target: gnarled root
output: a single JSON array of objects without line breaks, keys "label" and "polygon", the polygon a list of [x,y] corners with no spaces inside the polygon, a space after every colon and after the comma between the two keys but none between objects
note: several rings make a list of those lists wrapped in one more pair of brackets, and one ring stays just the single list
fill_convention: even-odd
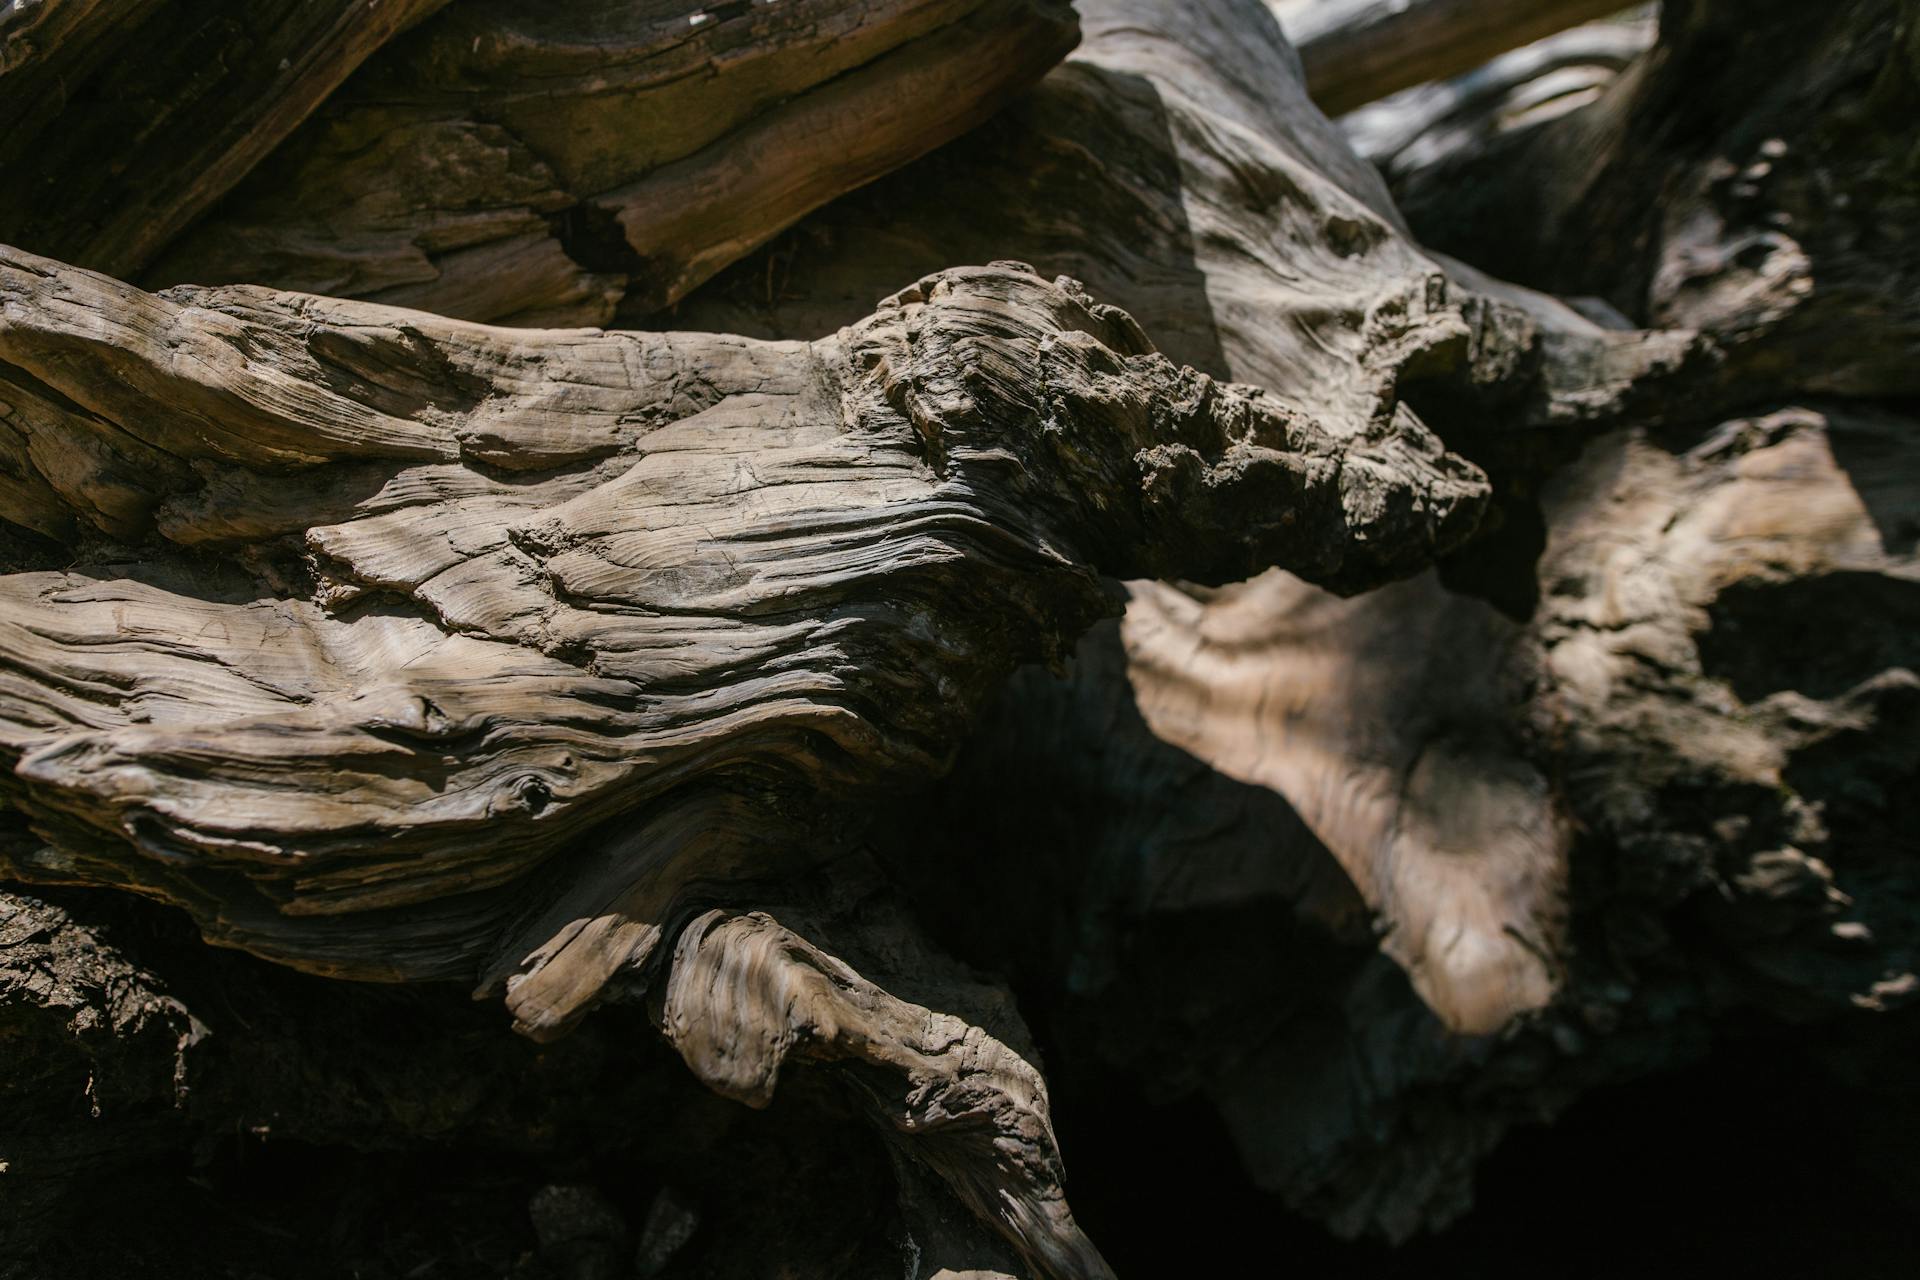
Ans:
[{"label": "gnarled root", "polygon": [[674,953],[660,1016],[663,1032],[699,1077],[714,1090],[758,1108],[769,1105],[781,1068],[790,1060],[834,1063],[921,1162],[932,1168],[975,1213],[1002,1233],[1038,1273],[1057,1280],[1099,1280],[1114,1274],[1072,1218],[1063,1191],[1064,1172],[1052,1129],[1045,1083],[1033,1065],[979,1027],[894,997],[765,914],[714,910],[697,917],[682,932]]}]

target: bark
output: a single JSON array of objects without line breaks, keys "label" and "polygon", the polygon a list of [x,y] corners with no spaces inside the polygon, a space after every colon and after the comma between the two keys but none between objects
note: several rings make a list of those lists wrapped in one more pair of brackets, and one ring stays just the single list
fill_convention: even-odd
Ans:
[{"label": "bark", "polygon": [[1505,52],[1626,7],[1617,0],[1408,0],[1269,0],[1299,51],[1311,97],[1328,115],[1340,115],[1413,86],[1465,74]]},{"label": "bark", "polygon": [[383,8],[349,0],[278,0],[241,6],[212,6],[166,0],[44,0],[9,7],[0,21],[0,165],[9,177],[0,198],[0,239],[123,277],[144,268],[167,243],[239,182],[367,58],[394,36],[443,7],[447,0],[388,0]]},{"label": "bark", "polygon": [[528,7],[499,0],[468,0],[376,57],[209,219],[170,249],[143,277],[150,286],[244,282],[373,299],[461,318],[534,326],[606,324],[624,298],[640,313],[667,305],[810,210],[970,129],[1055,64],[1075,40],[1074,15],[1065,0],[877,0],[852,6],[815,0],[716,6],[711,12],[633,0]]}]

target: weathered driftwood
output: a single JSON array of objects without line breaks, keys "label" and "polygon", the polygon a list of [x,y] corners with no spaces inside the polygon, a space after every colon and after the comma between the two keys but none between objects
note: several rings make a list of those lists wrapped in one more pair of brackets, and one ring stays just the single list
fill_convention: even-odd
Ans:
[{"label": "weathered driftwood", "polygon": [[529,6],[502,0],[466,0],[375,57],[219,209],[144,274],[148,285],[256,283],[418,307],[454,317],[532,326],[606,323],[623,297],[642,312],[663,306],[817,206],[959,135],[1041,76],[1072,46],[1077,29],[1067,0],[798,0],[695,6],[639,0]]},{"label": "weathered driftwood", "polygon": [[1300,54],[1312,98],[1328,115],[1339,115],[1414,86],[1467,73],[1503,53],[1565,29],[1628,7],[1622,0],[1268,0]]},{"label": "weathered driftwood", "polygon": [[234,186],[380,45],[444,5],[447,0],[273,0],[244,4],[211,4],[188,0],[41,0],[0,9],[0,235],[0,240],[124,277],[147,265],[166,243]]},{"label": "weathered driftwood", "polygon": [[[0,389],[8,406],[9,510],[63,544],[62,569],[0,577],[7,796],[48,844],[9,861],[21,877],[129,887],[186,907],[210,938],[333,975],[388,979],[479,978],[536,1037],[562,1032],[614,981],[642,979],[677,926],[704,901],[751,907],[746,886],[831,851],[835,816],[863,792],[939,772],[981,699],[1017,663],[1058,654],[1115,600],[1095,571],[1229,580],[1273,562],[1349,590],[1408,572],[1469,533],[1485,496],[1482,478],[1403,417],[1340,434],[1258,392],[1174,367],[1124,313],[1016,265],[943,272],[885,301],[869,319],[813,344],[651,334],[496,330],[388,308],[245,288],[154,295],[16,252],[0,277]],[[1101,1273],[1060,1202],[1043,1092],[996,1041],[949,1059],[912,1033],[922,1015],[882,997],[809,948],[741,943],[674,962],[721,967],[760,1002],[711,1008],[706,1033],[802,1041],[891,1063],[909,1100],[894,1122],[927,1138],[925,1160],[983,1211],[1038,1268],[1060,1277]],[[944,1078],[998,1127],[998,1138],[947,1153],[927,1079]],[[728,1054],[680,1031],[700,984],[669,986],[667,1026],[699,1073],[725,1083]],[[832,990],[841,978],[877,1042],[835,1040]],[[794,985],[815,993],[803,1009],[771,994]],[[768,1047],[763,1085],[784,1053]]]}]

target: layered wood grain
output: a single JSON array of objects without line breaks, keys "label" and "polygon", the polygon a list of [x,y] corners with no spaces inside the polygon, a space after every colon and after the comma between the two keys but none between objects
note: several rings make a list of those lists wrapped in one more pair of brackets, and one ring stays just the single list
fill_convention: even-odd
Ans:
[{"label": "layered wood grain", "polygon": [[[0,736],[11,767],[6,794],[47,843],[9,868],[27,878],[128,887],[187,907],[211,939],[330,974],[381,979],[466,978],[505,996],[523,1030],[545,1038],[567,1029],[614,980],[643,981],[693,902],[751,900],[752,885],[835,848],[834,827],[864,793],[942,771],[983,696],[1020,662],[1057,657],[1117,600],[1099,573],[1229,580],[1274,562],[1351,591],[1412,571],[1470,533],[1486,494],[1481,475],[1404,419],[1345,434],[1252,388],[1216,382],[1161,357],[1128,315],[1016,264],[946,271],[890,297],[867,319],[811,344],[671,334],[493,329],[390,308],[246,288],[154,294],[12,252],[0,268],[0,395],[4,395],[10,512],[69,551],[61,568],[0,577]],[[1043,1169],[1000,1226],[1056,1276],[1098,1275]],[[979,1209],[999,1204],[994,1177],[949,1172]]]},{"label": "layered wood grain", "polygon": [[203,225],[175,245],[143,277],[148,284],[247,282],[373,299],[464,318],[529,326],[606,323],[622,300],[639,313],[665,306],[811,209],[960,135],[1040,77],[1072,47],[1077,28],[1067,0],[782,0],[745,0],[702,7],[654,0],[612,0],[529,6],[498,0],[467,0],[376,57]]}]

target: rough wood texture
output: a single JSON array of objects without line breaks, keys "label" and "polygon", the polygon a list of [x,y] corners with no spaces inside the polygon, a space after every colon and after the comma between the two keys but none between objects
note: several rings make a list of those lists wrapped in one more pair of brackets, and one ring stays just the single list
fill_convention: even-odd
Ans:
[{"label": "rough wood texture", "polygon": [[1015,1051],[960,1019],[898,1000],[766,915],[707,911],[681,930],[661,1013],[666,1035],[703,1081],[723,1095],[758,1107],[769,1104],[778,1075],[791,1057],[859,1063],[857,1076],[876,1109],[982,1220],[995,1223],[1040,1275],[1111,1280],[1113,1273],[1074,1222],[1061,1192],[1063,1176],[1050,1121],[1045,1083],[1036,1069]]},{"label": "rough wood texture", "polygon": [[[4,532],[0,553],[33,564],[3,581],[4,861],[35,877],[134,888],[188,906],[209,934],[333,974],[461,978],[547,1041],[602,998],[645,997],[555,1043],[557,1112],[449,1098],[419,1077],[468,1078],[439,1038],[373,1093],[404,1105],[326,1140],[436,1132],[442,1108],[533,1142],[584,1081],[622,1077],[642,1011],[700,1079],[743,1099],[831,1099],[829,1135],[885,1135],[813,1201],[881,1204],[908,1244],[872,1271],[1106,1272],[1066,1209],[1051,1121],[1107,1130],[1109,1204],[1211,1205],[1168,1188],[1230,1165],[1341,1231],[1402,1237],[1463,1210],[1474,1165],[1511,1125],[1755,1027],[1882,1080],[1920,1009],[1920,878],[1914,863],[1916,538],[1904,222],[1867,217],[1780,241],[1741,242],[1750,215],[1781,232],[1824,199],[1905,209],[1911,168],[1877,112],[1913,98],[1911,8],[1878,1],[1795,15],[1748,39],[1738,6],[1675,5],[1665,48],[1582,117],[1646,145],[1565,150],[1636,181],[1592,186],[1592,226],[1616,238],[1657,192],[1702,220],[1604,253],[1655,274],[1663,332],[1634,332],[1414,247],[1380,185],[1312,107],[1265,7],[1088,0],[1090,45],[1012,116],[828,211],[679,310],[775,338],[501,331],[352,303],[234,288],[155,297],[21,256],[0,288],[6,502],[41,533]],[[200,1140],[245,1112],[174,1116],[184,1036],[224,999],[182,995],[32,906],[0,934],[0,1024],[58,1069],[8,1082],[36,1114],[30,1153],[59,1180],[114,1157],[83,1142],[64,1169],[40,1119],[130,1096],[129,1149]],[[1279,573],[1221,589],[1136,583],[1127,622],[1088,641],[1071,684],[1025,669],[1010,702],[986,700],[1017,661],[1062,662],[1077,631],[1120,599],[1098,573],[1233,577],[1274,558],[1356,587],[1444,554],[1483,498],[1479,478],[1436,451],[1422,424],[1488,469],[1491,515],[1428,576],[1343,601]],[[273,1097],[320,1098],[396,1025],[457,1026],[414,982],[383,1033],[336,1013],[281,1040],[336,1045]],[[912,921],[837,897],[873,852],[942,943],[1010,975],[1050,1050],[1050,1088],[1006,992],[943,961]],[[624,1261],[616,1215],[574,1186],[537,1195],[542,1255]],[[1152,354],[1127,316],[1016,268],[946,269],[1011,252],[1092,280],[1205,373],[1259,377],[1266,395],[1215,385]],[[1740,171],[1741,202],[1688,203],[1692,178],[1755,139],[1814,167]],[[628,1132],[677,1106],[666,1091],[584,1127]],[[791,1206],[803,1177],[766,1175],[731,1195]],[[902,792],[939,775],[985,703],[989,720],[944,789]],[[58,1089],[125,1055],[124,1093]],[[863,1275],[848,1258],[777,1249],[796,1270]],[[1677,113],[1692,64],[1715,101]],[[1496,170],[1457,195],[1526,188]],[[1576,249],[1535,228],[1511,250]]]},{"label": "rough wood texture", "polygon": [[376,57],[207,222],[172,248],[144,277],[148,285],[257,283],[419,307],[455,317],[532,326],[606,323],[623,298],[642,313],[668,304],[808,211],[966,131],[1043,74],[1073,45],[1077,29],[1067,0],[792,0],[697,7],[643,0],[528,6],[506,0],[467,0]]},{"label": "rough wood texture", "polygon": [[1268,0],[1300,54],[1312,98],[1328,115],[1339,115],[1408,88],[1466,73],[1507,51],[1625,7],[1620,0]]},{"label": "rough wood texture", "polygon": [[[1046,656],[1109,607],[1092,568],[1226,580],[1273,560],[1350,590],[1408,570],[1471,530],[1481,482],[1406,424],[1347,441],[1255,392],[1174,368],[1123,314],[1013,267],[950,273],[900,293],[864,324],[814,344],[596,332],[520,335],[383,309],[242,289],[164,299],[17,253],[6,262],[3,330],[15,510],[41,533],[66,540],[143,539],[254,556],[256,583],[158,548],[141,562],[6,578],[14,790],[61,846],[46,869],[134,882],[197,905],[218,936],[348,973],[449,976],[471,963],[477,922],[450,903],[519,875],[587,823],[666,799],[693,778],[762,775],[813,793],[937,769],[986,684],[1020,660]],[[395,923],[379,913],[432,902]]]},{"label": "rough wood texture", "polygon": [[[917,1255],[916,1280],[940,1272],[1025,1275],[1020,1259],[899,1153],[914,1142],[877,1116],[859,1085],[830,1064],[790,1063],[775,1107],[751,1111],[706,1089],[636,1007],[606,1007],[564,1041],[541,1045],[503,1031],[497,1008],[429,983],[399,987],[333,982],[203,944],[179,914],[117,893],[0,890],[0,1042],[11,1068],[0,1083],[7,1176],[0,1179],[0,1274],[14,1280],[99,1272],[104,1264],[150,1274],[159,1248],[179,1256],[178,1274],[401,1274],[428,1265],[450,1274],[572,1277],[691,1272],[742,1279],[764,1275],[768,1256],[807,1275],[896,1276]],[[1031,1061],[1036,1058],[1009,1000],[920,943],[911,919],[860,867],[836,864],[827,893],[799,885],[818,909],[803,925],[872,978],[964,1017]],[[239,1214],[221,1207],[228,1177],[261,1195]],[[152,1183],[178,1169],[184,1197],[154,1197]],[[311,1160],[324,1151],[343,1160],[337,1174],[312,1175]],[[103,1203],[114,1205],[115,1231],[94,1231]],[[802,918],[783,898],[781,917]]]},{"label": "rough wood texture", "polygon": [[0,230],[0,240],[123,277],[144,268],[168,242],[235,185],[376,49],[447,2],[443,0],[268,0],[240,5],[183,0],[39,0],[0,9]]},{"label": "rough wood texture", "polygon": [[[1475,1167],[1511,1129],[1555,1115],[1595,1087],[1700,1061],[1720,1039],[1764,1030],[1756,1055],[1795,1028],[1838,1058],[1915,1022],[1920,876],[1910,852],[1916,758],[1913,615],[1920,456],[1911,420],[1873,407],[1794,408],[1678,430],[1609,432],[1548,488],[1540,611],[1521,622],[1422,578],[1341,603],[1278,575],[1193,599],[1160,585],[1137,586],[1123,635],[1089,637],[1068,686],[1028,671],[998,701],[938,801],[941,857],[894,860],[909,884],[923,865],[968,869],[941,877],[945,932],[965,957],[1031,975],[1020,994],[1043,1038],[1070,1048],[1050,1077],[1056,1096],[1084,1097],[1121,1079],[1148,1102],[1200,1097],[1220,1111],[1252,1176],[1343,1233],[1405,1237],[1456,1218],[1472,1205]],[[1499,901],[1502,881],[1449,892],[1445,873],[1503,872],[1491,845],[1441,846],[1438,862],[1396,856],[1454,822],[1474,835],[1535,837],[1544,819],[1569,875],[1547,900],[1567,907],[1561,943],[1538,964],[1554,998],[1495,1038],[1450,1035],[1433,1010],[1434,975],[1412,970],[1417,992],[1373,950],[1402,954],[1436,909]],[[1338,862],[1297,817],[1336,803],[1336,820],[1384,835],[1372,872],[1427,889],[1377,942]],[[1420,795],[1454,763],[1468,764],[1447,807],[1408,806],[1396,826],[1372,821],[1370,778],[1405,776]],[[1370,752],[1357,779],[1302,792],[1293,777],[1356,741]],[[1217,988],[1221,972],[1241,973],[1259,1000]],[[1331,669],[1313,705],[1284,700]],[[1536,919],[1536,901],[1520,894],[1518,922]]]},{"label": "rough wood texture", "polygon": [[[1404,418],[1341,435],[1255,391],[1174,367],[1121,312],[1016,265],[942,272],[885,301],[872,317],[814,344],[649,334],[493,330],[376,306],[242,288],[157,296],[16,252],[0,274],[0,375],[12,451],[10,511],[68,547],[64,569],[2,577],[0,728],[11,767],[7,796],[47,843],[8,860],[25,878],[129,887],[186,907],[210,938],[336,976],[467,980],[504,994],[521,1028],[543,1039],[569,1028],[611,983],[638,984],[700,901],[727,901],[836,847],[836,804],[941,770],[983,696],[1019,662],[1056,656],[1116,601],[1095,571],[1229,580],[1276,562],[1348,591],[1408,572],[1469,534],[1486,495],[1481,476]],[[868,1033],[840,1045],[828,990],[806,1014],[779,1001],[699,1009],[694,966],[727,993],[796,980],[747,943],[684,952],[668,989],[669,1031],[707,1076],[721,1070],[685,1027],[805,1040],[907,1073],[895,1123],[920,1136],[924,1159],[1052,1277],[1105,1274],[1066,1214],[1037,1080],[993,1042],[941,1058],[914,1011],[856,983]],[[937,1118],[964,1099],[1000,1136],[950,1150]],[[840,972],[797,942],[774,947],[785,963]]]}]

